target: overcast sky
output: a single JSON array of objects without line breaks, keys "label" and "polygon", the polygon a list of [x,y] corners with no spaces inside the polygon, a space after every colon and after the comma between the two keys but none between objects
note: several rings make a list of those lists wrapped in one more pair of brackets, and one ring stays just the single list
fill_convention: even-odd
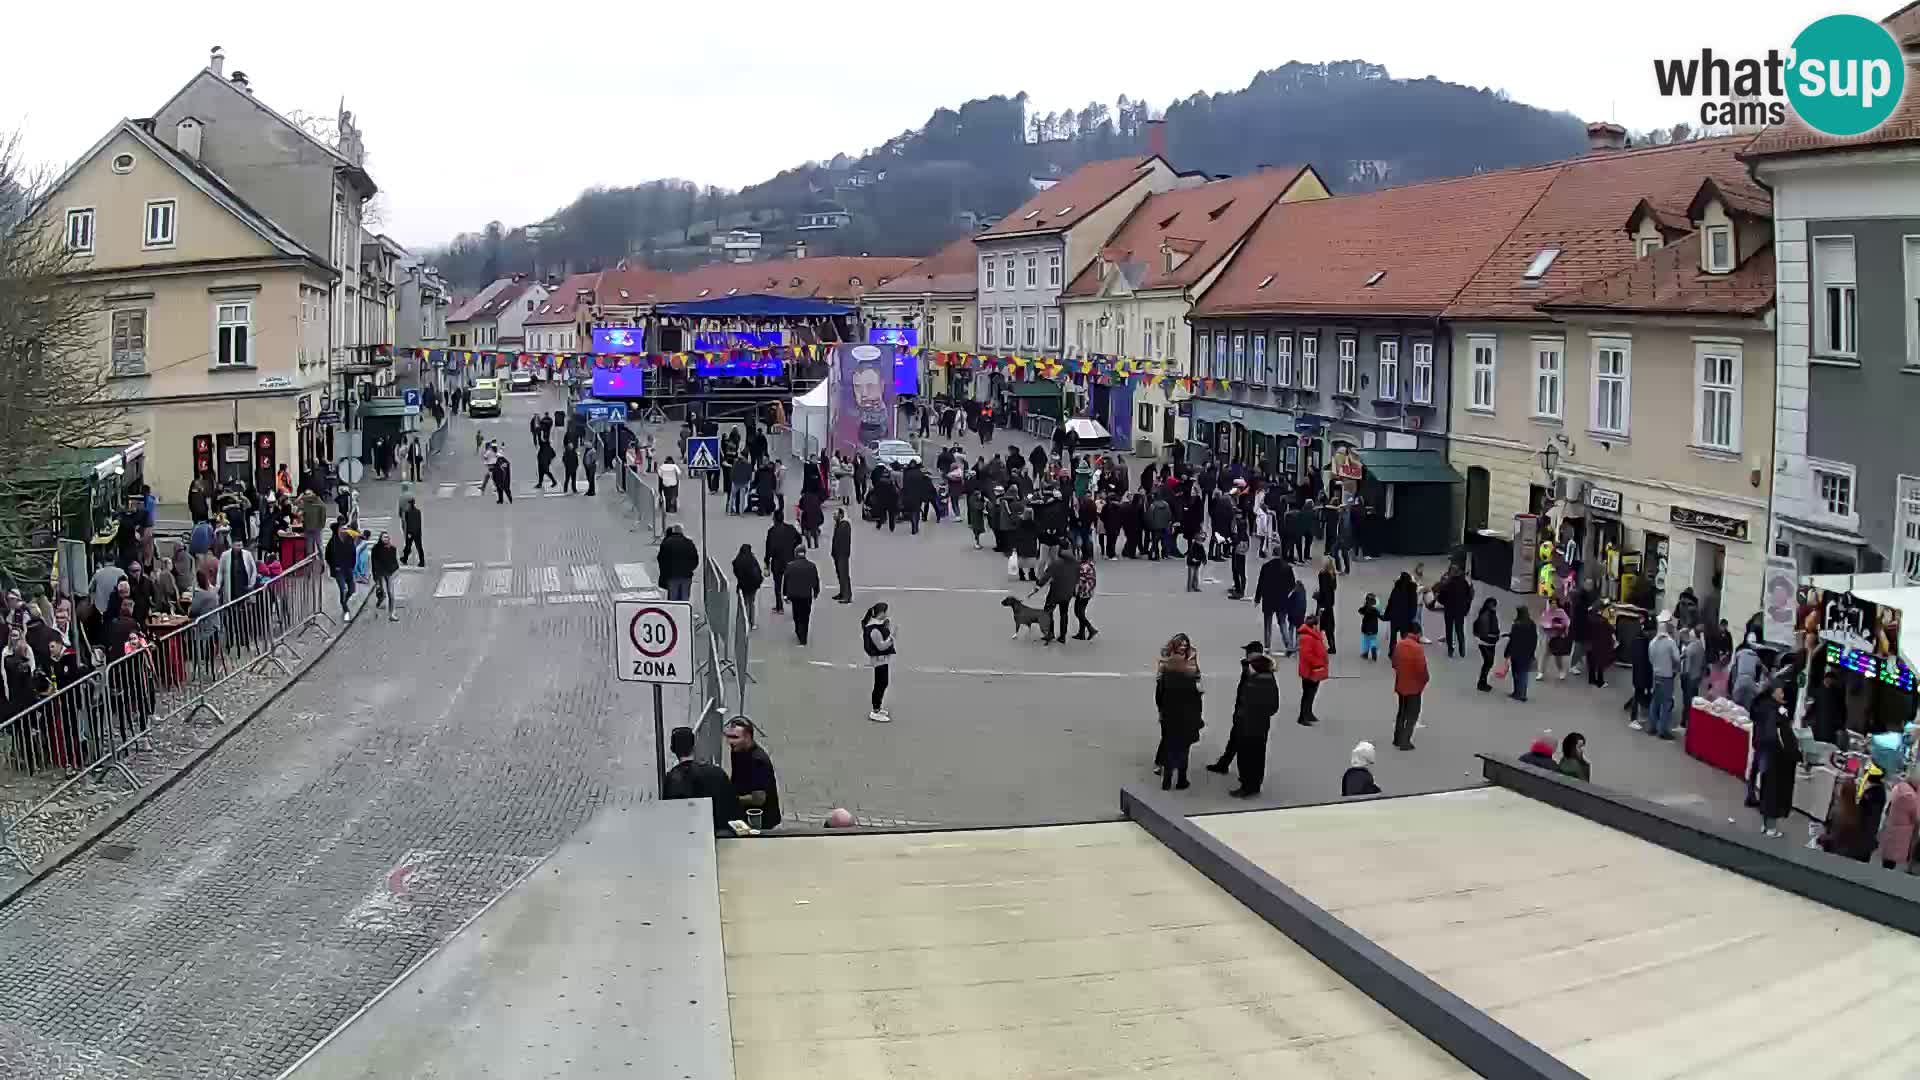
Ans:
[{"label": "overcast sky", "polygon": [[628,184],[668,175],[737,188],[805,160],[861,151],[924,121],[935,107],[1024,90],[1041,113],[1128,94],[1162,107],[1177,97],[1242,88],[1256,71],[1294,60],[1368,59],[1401,76],[1505,88],[1515,100],[1641,129],[1695,120],[1695,108],[1657,96],[1651,58],[1697,54],[1704,45],[1736,57],[1782,48],[1813,18],[1844,9],[1786,0],[1613,0],[1600,4],[1544,4],[1534,0],[1373,0],[1367,4],[1175,3],[985,0],[960,5],[846,4],[380,5],[315,10],[254,4],[134,4],[111,0],[86,6],[84,34],[59,5],[35,4],[7,16],[16,45],[0,69],[0,129],[24,127],[29,155],[63,167],[121,118],[150,115],[201,66],[216,43],[271,107],[332,115],[343,95],[364,133],[371,173],[386,194],[386,230],[407,245],[433,244],[496,219],[513,226],[547,216],[586,186]]}]

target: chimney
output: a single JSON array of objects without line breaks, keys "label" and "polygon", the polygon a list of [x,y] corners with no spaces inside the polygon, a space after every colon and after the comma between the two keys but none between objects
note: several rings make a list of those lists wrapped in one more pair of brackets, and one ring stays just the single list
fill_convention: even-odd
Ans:
[{"label": "chimney", "polygon": [[175,149],[184,156],[197,163],[201,158],[202,127],[197,119],[190,117],[184,117],[176,124]]},{"label": "chimney", "polygon": [[1586,129],[1589,141],[1589,153],[1597,153],[1620,150],[1625,149],[1627,133],[1625,127],[1609,122],[1595,122],[1587,125]]},{"label": "chimney", "polygon": [[1148,137],[1148,154],[1165,158],[1166,152],[1165,119],[1147,121],[1146,125]]},{"label": "chimney", "polygon": [[224,71],[225,55],[222,47],[215,45],[211,50],[208,68],[216,77],[224,77]]},{"label": "chimney", "polygon": [[250,83],[247,75],[243,72],[236,70],[230,78],[231,83],[244,93],[251,94]]}]

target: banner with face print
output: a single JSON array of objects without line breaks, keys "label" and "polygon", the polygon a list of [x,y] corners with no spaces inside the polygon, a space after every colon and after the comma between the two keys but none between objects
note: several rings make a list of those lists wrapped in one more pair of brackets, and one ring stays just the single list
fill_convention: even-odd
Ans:
[{"label": "banner with face print", "polygon": [[833,390],[832,448],[852,454],[860,452],[877,440],[895,437],[896,399],[894,368],[896,346],[889,344],[853,344],[835,346],[832,357],[831,375]]}]

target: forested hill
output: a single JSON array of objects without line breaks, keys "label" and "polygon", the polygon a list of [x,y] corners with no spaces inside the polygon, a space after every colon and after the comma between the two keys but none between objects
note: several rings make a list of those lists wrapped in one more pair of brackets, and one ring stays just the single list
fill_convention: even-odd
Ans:
[{"label": "forested hill", "polygon": [[[1501,92],[1428,79],[1394,80],[1384,67],[1359,60],[1320,64],[1293,63],[1258,73],[1244,90],[1196,94],[1160,109],[1130,97],[1047,112],[1025,95],[997,96],[935,111],[923,127],[902,133],[862,155],[806,163],[735,193],[678,179],[591,189],[532,230],[493,223],[430,255],[458,287],[470,288],[515,269],[560,272],[601,268],[623,257],[674,270],[719,255],[709,242],[716,232],[745,227],[760,233],[763,254],[779,255],[803,237],[809,254],[925,254],[987,217],[1005,214],[1032,194],[1036,178],[1063,175],[1083,162],[1145,151],[1148,119],[1165,118],[1168,156],[1176,169],[1239,175],[1264,164],[1311,163],[1336,191],[1352,191],[1549,160],[1580,152],[1585,144],[1581,120],[1507,100]],[[843,212],[848,216],[838,228],[797,229],[808,214]]]}]

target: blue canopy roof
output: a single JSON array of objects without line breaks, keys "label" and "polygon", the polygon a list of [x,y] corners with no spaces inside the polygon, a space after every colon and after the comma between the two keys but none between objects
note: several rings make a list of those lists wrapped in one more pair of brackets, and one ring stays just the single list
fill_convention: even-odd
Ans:
[{"label": "blue canopy roof", "polygon": [[660,314],[695,316],[820,317],[851,315],[855,309],[851,306],[806,298],[798,298],[767,294],[742,294],[692,302],[662,305],[657,310]]}]

